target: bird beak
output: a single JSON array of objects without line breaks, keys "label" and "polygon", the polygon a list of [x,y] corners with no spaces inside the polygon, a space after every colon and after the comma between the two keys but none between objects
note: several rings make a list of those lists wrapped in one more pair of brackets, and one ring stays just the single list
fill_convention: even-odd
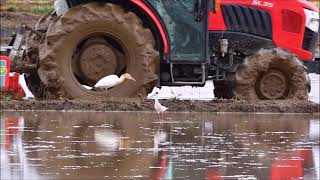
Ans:
[{"label": "bird beak", "polygon": [[137,81],[135,79],[131,77],[130,79],[134,81]]}]

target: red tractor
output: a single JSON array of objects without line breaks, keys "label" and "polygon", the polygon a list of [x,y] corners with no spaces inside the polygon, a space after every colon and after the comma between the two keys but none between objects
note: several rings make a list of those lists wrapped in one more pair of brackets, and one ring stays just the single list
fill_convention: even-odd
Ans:
[{"label": "red tractor", "polygon": [[[94,100],[115,97],[135,97],[144,96],[151,91],[154,86],[181,86],[185,85],[202,86],[209,80],[213,80],[215,96],[221,98],[236,98],[252,100],[287,99],[307,99],[310,88],[310,82],[303,61],[312,61],[319,28],[319,10],[309,2],[304,0],[151,0],[55,0],[55,11],[42,17],[26,39],[26,47],[23,60],[17,60],[13,63],[16,70],[30,73],[27,77],[29,87],[38,97],[47,98],[63,98]],[[111,74],[120,75],[129,72],[137,81],[126,81],[120,85],[105,91],[97,91],[86,88],[94,85],[101,78]]]}]

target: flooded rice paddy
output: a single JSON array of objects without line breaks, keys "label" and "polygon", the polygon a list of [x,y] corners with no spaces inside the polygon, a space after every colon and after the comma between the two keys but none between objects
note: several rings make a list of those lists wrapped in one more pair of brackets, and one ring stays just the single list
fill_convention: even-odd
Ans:
[{"label": "flooded rice paddy", "polygon": [[115,112],[100,113],[70,112],[66,113],[58,112],[1,112],[1,179],[135,179],[189,179],[194,180],[209,179],[319,179],[319,133],[320,119],[319,115],[295,114],[233,114],[197,113],[167,113],[161,121],[155,113]]}]

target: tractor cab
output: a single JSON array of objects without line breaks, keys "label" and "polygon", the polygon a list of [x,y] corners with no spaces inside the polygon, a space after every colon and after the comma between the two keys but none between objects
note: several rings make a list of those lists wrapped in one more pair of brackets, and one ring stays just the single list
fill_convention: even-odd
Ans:
[{"label": "tractor cab", "polygon": [[208,31],[208,0],[193,0],[195,1],[185,0],[176,1],[168,0],[147,0],[148,3],[161,19],[167,32],[169,43],[169,54],[164,59],[168,62],[161,66],[161,79],[164,83],[167,82],[173,85],[185,84],[194,85],[200,85],[205,83],[205,64],[207,61],[207,51],[208,43],[207,39]]}]

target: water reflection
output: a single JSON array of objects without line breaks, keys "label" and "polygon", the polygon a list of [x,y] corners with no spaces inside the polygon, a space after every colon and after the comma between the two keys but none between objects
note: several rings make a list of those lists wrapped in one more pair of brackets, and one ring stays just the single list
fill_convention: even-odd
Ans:
[{"label": "water reflection", "polygon": [[274,115],[258,114],[221,114],[199,113],[182,113],[166,114],[166,119],[159,122],[156,114],[148,113],[66,113],[44,112],[27,112],[21,113],[1,112],[1,179],[143,179],[254,179],[290,179],[294,178],[319,179],[319,116],[313,115],[292,115],[278,114]]}]

